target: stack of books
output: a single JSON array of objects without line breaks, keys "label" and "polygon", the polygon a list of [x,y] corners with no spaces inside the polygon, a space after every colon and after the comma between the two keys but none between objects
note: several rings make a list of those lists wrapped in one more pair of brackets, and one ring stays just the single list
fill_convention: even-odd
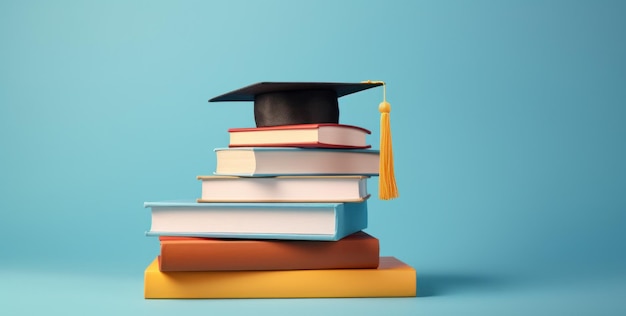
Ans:
[{"label": "stack of books", "polygon": [[[383,297],[416,296],[416,274],[414,269],[394,257],[379,257],[379,240],[363,231],[367,226],[367,180],[378,173],[378,151],[366,148],[366,144],[335,140],[327,147],[325,141],[314,141],[309,149],[303,137],[292,137],[300,130],[319,132],[329,127],[339,140],[343,134],[355,134],[364,139],[370,131],[352,126],[335,124],[283,126],[279,128],[230,129],[230,147],[216,149],[217,165],[215,175],[198,177],[201,183],[201,196],[197,201],[169,202],[146,202],[145,206],[151,208],[152,222],[148,235],[159,236],[160,254],[145,271],[145,298],[274,298],[317,297]],[[272,130],[289,131],[289,140],[263,133]]]}]

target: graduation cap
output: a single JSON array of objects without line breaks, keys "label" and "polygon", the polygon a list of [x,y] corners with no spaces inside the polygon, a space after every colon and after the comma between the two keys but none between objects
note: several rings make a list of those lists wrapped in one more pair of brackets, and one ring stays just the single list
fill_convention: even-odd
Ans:
[{"label": "graduation cap", "polygon": [[[229,101],[247,101],[254,102],[254,116],[257,127],[303,124],[334,123],[339,124],[339,98],[351,94],[379,86],[385,87],[385,83],[381,81],[365,81],[358,83],[304,82],[262,82],[254,84],[232,91],[210,99],[209,102]],[[393,160],[389,119],[390,106],[386,99],[386,92],[383,88],[383,100],[378,107],[381,114],[381,135],[379,185],[379,195],[381,199],[391,199],[398,196],[393,169]]]}]

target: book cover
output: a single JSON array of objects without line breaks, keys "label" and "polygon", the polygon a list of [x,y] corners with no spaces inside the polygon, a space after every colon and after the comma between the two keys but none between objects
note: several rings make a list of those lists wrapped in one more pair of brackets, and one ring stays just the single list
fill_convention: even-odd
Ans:
[{"label": "book cover", "polygon": [[241,147],[237,148],[215,148],[217,162],[215,175],[247,176],[309,175],[360,175],[377,176],[379,171],[379,151],[370,149],[343,149],[309,148],[269,147]]},{"label": "book cover", "polygon": [[350,235],[336,242],[318,241],[272,240],[223,239],[192,237],[159,236],[160,246],[159,267],[162,272],[183,271],[233,271],[256,270],[289,270],[377,268],[379,263],[379,243],[378,239],[362,231]]},{"label": "book cover", "polygon": [[264,239],[313,240],[322,240],[335,241],[367,227],[367,202],[351,203],[202,203],[187,201],[181,202],[144,202],[145,207],[151,208],[151,228],[146,234],[150,236],[182,236],[228,238]]},{"label": "book cover", "polygon": [[368,176],[294,176],[258,177],[211,176],[197,176],[201,183],[201,196],[197,202],[359,202],[368,198],[367,183]]},{"label": "book cover", "polygon": [[304,124],[271,126],[248,128],[232,128],[228,130],[230,138],[229,147],[261,147],[265,146],[284,147],[309,147],[332,148],[367,148],[372,147],[366,143],[366,136],[372,133],[368,130],[360,127],[350,125],[330,123],[325,123],[321,124]]},{"label": "book cover", "polygon": [[393,257],[381,257],[378,269],[341,269],[307,270],[251,271],[216,271],[194,272],[160,272],[157,258],[145,269],[144,282],[144,297],[152,299],[181,298],[320,298],[343,297],[407,297],[416,296],[416,272],[412,267]]}]

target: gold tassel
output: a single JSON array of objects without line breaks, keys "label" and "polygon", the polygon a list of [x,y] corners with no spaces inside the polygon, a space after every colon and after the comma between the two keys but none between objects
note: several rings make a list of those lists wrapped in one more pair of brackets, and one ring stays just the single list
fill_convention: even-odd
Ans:
[{"label": "gold tassel", "polygon": [[379,110],[381,114],[380,127],[380,151],[379,174],[379,198],[383,200],[393,199],[399,196],[395,178],[393,156],[391,131],[390,126],[390,114],[391,109],[390,105],[386,100],[386,84],[381,81],[364,81],[367,83],[382,83],[383,87],[383,100],[379,105]]}]

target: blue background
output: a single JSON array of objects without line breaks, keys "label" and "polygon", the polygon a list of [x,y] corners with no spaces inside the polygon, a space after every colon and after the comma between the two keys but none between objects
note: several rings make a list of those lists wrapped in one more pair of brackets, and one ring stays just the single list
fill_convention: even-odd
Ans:
[{"label": "blue background", "polygon": [[[617,300],[626,296],[626,142],[626,3],[617,1],[322,1],[0,1],[0,313],[8,315],[53,313],[80,314],[264,313],[313,315],[338,313],[355,315],[536,314],[625,314],[626,304]],[[208,104],[207,99],[257,81],[325,81],[356,82],[369,79],[387,81],[400,199],[385,202],[370,198],[370,233],[380,238],[382,254],[395,256],[417,268],[419,297],[404,299],[204,300],[143,300],[143,270],[159,251],[157,239],[144,237],[150,217],[142,202],[198,197],[200,190],[196,175],[212,173],[216,164],[212,148],[227,145],[227,128],[253,126],[252,104]],[[341,122],[373,129],[370,142],[377,144],[381,88],[341,98]],[[370,191],[377,192],[376,181],[370,181]]]}]

